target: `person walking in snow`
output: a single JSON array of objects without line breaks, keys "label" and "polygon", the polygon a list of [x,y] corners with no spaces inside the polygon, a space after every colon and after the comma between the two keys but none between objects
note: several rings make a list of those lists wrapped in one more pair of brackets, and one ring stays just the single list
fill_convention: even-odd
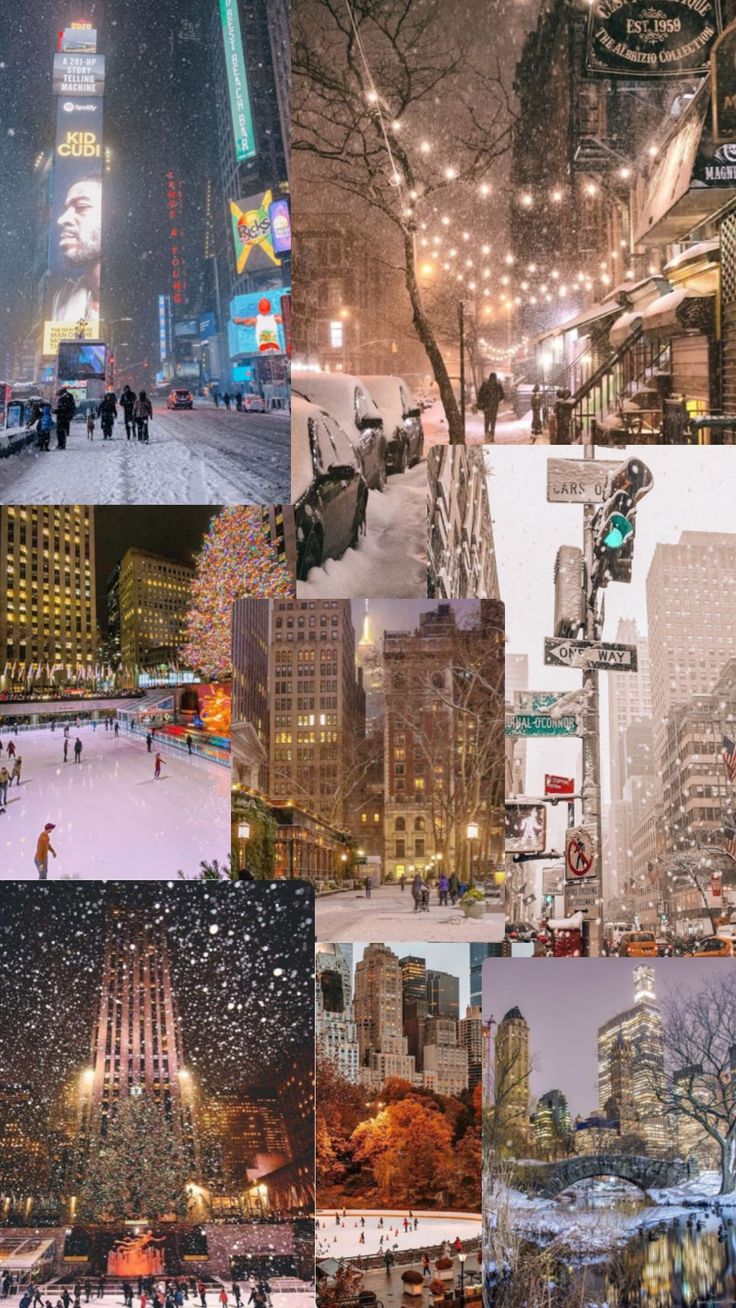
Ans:
[{"label": "person walking in snow", "polygon": [[117,416],[117,411],[116,398],[114,392],[108,391],[104,397],[98,409],[104,440],[111,440],[115,420]]},{"label": "person walking in snow", "polygon": [[136,427],[136,431],[139,442],[149,443],[149,423],[152,419],[152,405],[146,393],[143,389],[139,394],[134,406],[134,416]]},{"label": "person walking in snow", "polygon": [[22,765],[22,760],[21,756],[17,756],[15,760],[9,784],[11,786],[14,779],[17,783],[18,787],[20,786]]},{"label": "person walking in snow", "polygon": [[120,395],[119,405],[122,408],[124,420],[126,437],[130,441],[132,431],[134,433],[134,409],[136,401],[136,395],[127,383]]},{"label": "person walking in snow", "polygon": [[80,763],[81,761],[82,750],[83,748],[81,740],[78,736],[75,741],[74,748],[74,760],[75,764]]},{"label": "person walking in snow", "polygon": [[73,396],[66,387],[62,387],[58,394],[56,411],[57,425],[57,449],[65,449],[71,421],[76,411],[76,403]]},{"label": "person walking in snow", "polygon": [[48,858],[49,852],[56,858],[56,852],[51,844],[50,832],[55,829],[55,824],[51,823],[46,823],[38,838],[34,861],[37,871],[40,880],[46,880],[48,873]]},{"label": "person walking in snow", "polygon": [[243,408],[242,397],[242,392],[238,391],[236,394],[236,410],[241,413]]},{"label": "person walking in snow", "polygon": [[155,754],[155,761],[154,778],[156,779],[160,778],[161,772],[161,767],[164,762],[160,753]]},{"label": "person walking in snow", "polygon": [[228,392],[225,392],[223,396],[223,401],[227,410],[230,411],[231,402],[231,398]]},{"label": "person walking in snow", "polygon": [[7,807],[7,801],[9,782],[9,774],[4,765],[0,770],[0,809],[3,810]]},{"label": "person walking in snow", "polygon": [[495,439],[495,430],[498,411],[500,403],[505,397],[503,388],[495,372],[491,372],[488,377],[481,385],[478,392],[478,408],[483,411],[484,419],[484,440],[489,443],[493,443]]},{"label": "person walking in snow", "polygon": [[119,723],[116,719],[114,725],[114,735],[116,739],[119,735]]},{"label": "person walking in snow", "polygon": [[48,451],[51,433],[53,428],[53,417],[50,404],[44,403],[37,425],[38,439],[38,450]]}]

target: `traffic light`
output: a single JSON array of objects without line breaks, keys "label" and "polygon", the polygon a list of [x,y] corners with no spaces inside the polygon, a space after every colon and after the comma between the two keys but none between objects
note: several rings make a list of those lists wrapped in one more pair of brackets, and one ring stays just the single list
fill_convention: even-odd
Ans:
[{"label": "traffic light", "polygon": [[579,548],[570,546],[561,546],[557,552],[554,570],[555,591],[554,636],[571,639],[577,637],[581,628],[585,622],[585,602],[582,552]]},{"label": "traffic light", "polygon": [[592,584],[594,589],[606,586],[609,581],[631,582],[635,534],[636,505],[653,486],[653,477],[649,468],[638,458],[630,458],[610,475],[607,485],[607,499],[597,511],[593,520],[594,556]]}]

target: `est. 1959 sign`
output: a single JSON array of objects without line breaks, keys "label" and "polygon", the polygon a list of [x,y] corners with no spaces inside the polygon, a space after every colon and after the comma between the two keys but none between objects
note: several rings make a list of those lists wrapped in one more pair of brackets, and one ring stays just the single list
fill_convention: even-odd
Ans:
[{"label": "est. 1959 sign", "polygon": [[588,71],[606,76],[618,75],[630,78],[678,76],[707,72],[711,47],[721,29],[720,0],[593,0],[589,14],[587,62]]}]

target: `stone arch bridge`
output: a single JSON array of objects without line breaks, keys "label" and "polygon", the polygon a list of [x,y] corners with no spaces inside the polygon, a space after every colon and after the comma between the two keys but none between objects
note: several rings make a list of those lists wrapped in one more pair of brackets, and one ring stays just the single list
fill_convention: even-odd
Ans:
[{"label": "stone arch bridge", "polygon": [[631,1155],[592,1154],[575,1156],[553,1163],[541,1163],[525,1168],[519,1167],[515,1173],[513,1184],[527,1193],[546,1198],[554,1197],[580,1181],[606,1176],[618,1177],[638,1187],[643,1191],[667,1188],[681,1184],[691,1175],[687,1164],[680,1159],[669,1160]]}]

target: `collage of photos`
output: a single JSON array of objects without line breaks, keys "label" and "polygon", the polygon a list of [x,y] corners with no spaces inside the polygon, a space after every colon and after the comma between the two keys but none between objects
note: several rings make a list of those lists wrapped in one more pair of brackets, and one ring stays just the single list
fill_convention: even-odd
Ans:
[{"label": "collage of photos", "polygon": [[0,1297],[12,1308],[493,1308],[736,1308],[736,435],[736,0],[39,0],[0,23]]}]

